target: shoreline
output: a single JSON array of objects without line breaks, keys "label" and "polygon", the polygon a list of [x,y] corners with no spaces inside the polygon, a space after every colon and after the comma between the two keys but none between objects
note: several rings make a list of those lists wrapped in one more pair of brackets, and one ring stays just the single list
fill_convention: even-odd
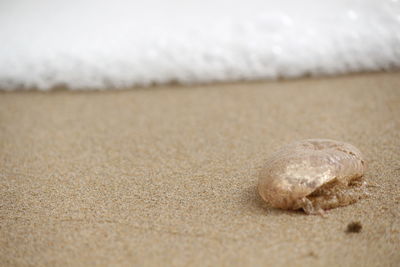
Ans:
[{"label": "shoreline", "polygon": [[[93,265],[190,266],[297,265],[322,266],[335,265],[358,266],[395,266],[400,260],[400,184],[400,77],[399,73],[373,73],[324,78],[226,84],[198,85],[193,87],[171,86],[119,91],[56,91],[50,92],[24,91],[0,93],[0,163],[2,167],[0,183],[0,263],[5,265],[78,266]],[[265,159],[279,147],[292,141],[313,137],[328,138],[352,143],[362,151],[369,163],[365,178],[371,186],[369,197],[349,206],[329,210],[326,218],[268,208],[256,194],[257,172]],[[346,233],[348,224],[357,221],[363,226],[359,233]]]}]

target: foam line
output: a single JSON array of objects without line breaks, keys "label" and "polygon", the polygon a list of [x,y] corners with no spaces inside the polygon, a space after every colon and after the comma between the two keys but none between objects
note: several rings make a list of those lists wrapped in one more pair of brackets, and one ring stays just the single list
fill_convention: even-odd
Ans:
[{"label": "foam line", "polygon": [[103,89],[153,85],[174,82],[189,84],[229,81],[300,77],[306,75],[334,75],[352,72],[381,70],[400,66],[400,0],[331,0],[285,1],[259,0],[215,1],[150,0],[146,1],[100,0],[63,1],[59,0],[2,0],[0,4],[0,87],[4,90],[19,90],[33,88],[48,90],[61,85],[73,89]]}]

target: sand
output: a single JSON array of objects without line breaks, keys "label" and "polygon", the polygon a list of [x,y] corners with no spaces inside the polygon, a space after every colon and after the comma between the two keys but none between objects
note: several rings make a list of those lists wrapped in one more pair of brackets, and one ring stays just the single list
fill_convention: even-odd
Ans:
[{"label": "sand", "polygon": [[[337,78],[303,79],[291,81],[226,84],[190,87],[178,86],[99,92],[17,92],[0,94],[0,265],[5,266],[135,266],[269,266],[399,266],[400,255],[400,73],[356,74]],[[281,145],[304,138],[328,138],[346,141],[355,145],[365,154],[369,167],[365,177],[369,184],[370,197],[350,206],[330,210],[325,218],[269,208],[256,194],[257,173],[264,160]],[[360,220],[363,229],[358,233],[346,233],[347,224]]]}]

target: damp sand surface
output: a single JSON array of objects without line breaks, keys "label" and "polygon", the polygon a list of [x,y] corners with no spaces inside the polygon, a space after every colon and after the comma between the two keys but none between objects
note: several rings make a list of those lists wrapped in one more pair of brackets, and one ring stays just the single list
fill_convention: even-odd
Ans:
[{"label": "damp sand surface", "polygon": [[[86,266],[90,265],[137,266],[173,265],[178,266],[330,266],[335,265],[358,266],[395,266],[400,260],[400,73],[379,73],[352,75],[335,78],[301,79],[292,81],[221,84],[191,87],[175,86],[100,92],[13,92],[0,94],[0,266]],[[368,165],[365,176],[370,196],[351,205],[330,210],[325,217],[309,216],[299,211],[285,211],[267,207],[256,192],[257,174],[265,159],[282,145],[305,138],[328,138],[352,143],[363,153]],[[346,234],[347,226],[355,220],[363,226],[358,234]]]}]

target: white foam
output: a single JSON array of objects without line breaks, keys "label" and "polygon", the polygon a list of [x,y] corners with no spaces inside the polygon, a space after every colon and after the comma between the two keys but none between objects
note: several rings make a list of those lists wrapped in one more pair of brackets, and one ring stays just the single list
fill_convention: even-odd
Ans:
[{"label": "white foam", "polygon": [[310,0],[306,1],[242,0],[191,0],[148,0],[144,1],[104,0],[78,0],[74,1],[54,0],[1,0],[0,5],[0,88],[8,90],[36,87],[44,91],[59,85],[66,85],[71,89],[102,89],[119,87],[142,86],[175,82],[188,84],[221,81],[286,78],[308,75],[331,75],[359,71],[375,71],[400,66],[400,0]]}]

